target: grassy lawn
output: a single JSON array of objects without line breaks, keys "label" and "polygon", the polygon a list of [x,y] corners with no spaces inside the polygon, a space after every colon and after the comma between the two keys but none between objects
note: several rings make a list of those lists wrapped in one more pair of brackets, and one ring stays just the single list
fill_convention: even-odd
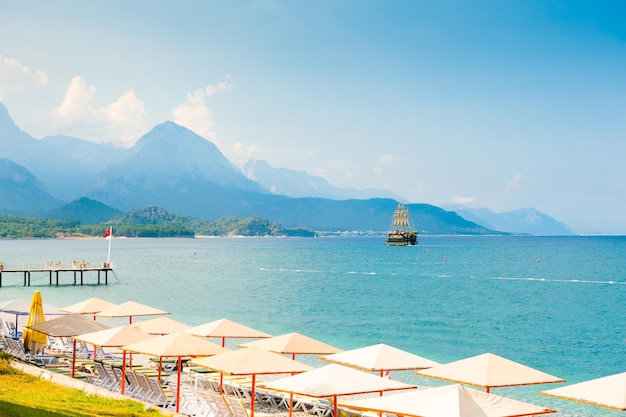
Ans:
[{"label": "grassy lawn", "polygon": [[118,400],[88,395],[79,390],[67,388],[22,372],[11,367],[10,362],[11,357],[5,354],[0,354],[0,417],[66,417],[99,416],[164,417],[158,410],[145,410],[145,405],[131,400]]}]

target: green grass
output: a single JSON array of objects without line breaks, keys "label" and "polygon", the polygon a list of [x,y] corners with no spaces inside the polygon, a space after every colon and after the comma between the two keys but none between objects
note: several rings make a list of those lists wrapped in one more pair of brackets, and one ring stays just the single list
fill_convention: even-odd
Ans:
[{"label": "green grass", "polygon": [[146,409],[144,404],[130,400],[117,400],[89,395],[77,389],[67,388],[22,372],[10,366],[10,355],[0,354],[0,417],[86,417],[91,416],[160,417],[164,416],[159,411]]}]

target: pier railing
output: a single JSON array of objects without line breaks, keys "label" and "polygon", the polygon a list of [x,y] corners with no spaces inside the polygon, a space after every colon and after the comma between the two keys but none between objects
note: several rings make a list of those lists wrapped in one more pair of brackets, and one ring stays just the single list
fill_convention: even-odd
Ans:
[{"label": "pier railing", "polygon": [[[86,262],[78,263],[74,263],[70,266],[65,266],[57,262],[47,262],[43,264],[28,264],[24,263],[18,266],[4,265],[0,265],[0,288],[3,284],[3,279],[6,274],[23,274],[23,286],[31,286],[31,274],[36,273],[47,273],[49,277],[48,283],[50,286],[55,285],[62,285],[60,279],[60,275],[73,275],[73,285],[85,285],[85,274],[97,272],[97,285],[103,284],[108,286],[108,273],[113,271],[113,263],[101,263],[99,267],[89,266]],[[102,281],[101,274],[105,275]]]}]

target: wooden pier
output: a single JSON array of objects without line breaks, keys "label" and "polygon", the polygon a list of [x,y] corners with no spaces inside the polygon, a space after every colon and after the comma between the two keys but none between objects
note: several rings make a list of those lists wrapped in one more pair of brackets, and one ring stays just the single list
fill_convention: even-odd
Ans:
[{"label": "wooden pier", "polygon": [[[54,285],[59,286],[60,285],[60,274],[73,273],[73,285],[85,285],[85,274],[88,273],[97,272],[97,285],[108,285],[108,276],[109,272],[114,272],[110,265],[107,267],[89,267],[77,268],[73,267],[69,268],[60,267],[52,268],[30,268],[26,267],[18,268],[9,268],[5,267],[0,270],[0,288],[3,284],[3,279],[6,274],[23,274],[23,286],[31,286],[31,273],[48,273],[50,286]],[[104,275],[104,281],[102,281],[101,273]]]}]

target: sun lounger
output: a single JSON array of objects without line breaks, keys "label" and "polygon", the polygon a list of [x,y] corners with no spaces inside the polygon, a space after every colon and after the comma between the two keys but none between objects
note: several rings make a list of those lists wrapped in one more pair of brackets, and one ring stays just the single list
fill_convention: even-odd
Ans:
[{"label": "sun lounger", "polygon": [[152,403],[153,402],[152,398],[156,395],[155,394],[152,389],[147,375],[143,373],[132,370],[134,374],[142,388],[137,394],[137,399],[148,402]]},{"label": "sun lounger", "polygon": [[224,396],[219,394],[210,393],[209,396],[211,400],[217,411],[218,417],[233,417],[233,414]]}]

